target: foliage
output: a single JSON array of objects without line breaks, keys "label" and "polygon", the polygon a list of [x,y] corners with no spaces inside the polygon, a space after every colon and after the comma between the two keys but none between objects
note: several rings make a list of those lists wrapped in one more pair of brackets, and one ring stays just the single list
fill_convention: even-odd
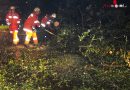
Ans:
[{"label": "foliage", "polygon": [[[127,51],[129,42],[127,31],[129,28],[129,22],[125,29],[125,18],[123,12],[119,10],[104,10],[98,7],[98,4],[95,5],[96,1],[84,0],[82,2],[78,0],[65,0],[66,3],[62,2],[60,3],[59,12],[63,17],[64,23],[62,23],[61,28],[57,35],[51,37],[54,39],[50,41],[48,47],[44,50],[37,50],[36,48],[32,49],[23,48],[21,49],[11,48],[9,49],[8,45],[0,46],[0,89],[3,90],[112,90],[130,90],[130,80],[129,75],[130,77],[129,58],[129,51]],[[85,3],[89,1],[91,3]]]},{"label": "foliage", "polygon": [[[98,23],[100,24],[94,27],[83,29],[78,26],[73,25],[69,26],[70,25],[66,26],[66,24],[62,27],[60,32],[58,33],[57,38],[55,38],[51,46],[56,48],[56,50],[66,53],[77,53],[81,55],[87,59],[89,63],[90,63],[97,66],[102,65],[104,63],[111,64],[113,63],[120,64],[124,65],[129,63],[125,61],[125,59],[127,55],[127,46],[128,42],[127,37],[126,35],[122,36],[119,37],[114,34],[116,33],[111,33],[111,37],[108,38],[107,33],[108,30],[109,32],[109,29],[102,27],[101,23]],[[82,29],[82,34],[81,32]],[[120,38],[120,42],[119,40]]]},{"label": "foliage", "polygon": [[[89,59],[90,62],[96,65],[99,65],[103,63],[104,62],[111,62],[109,63],[116,62],[123,62],[124,55],[126,54],[126,44],[120,44],[122,43],[115,41],[117,40],[110,39],[112,40],[107,40],[106,42],[106,39],[103,33],[103,30],[101,29],[96,28],[92,28],[85,32],[84,31],[80,37],[79,35],[79,40],[81,43],[79,50],[83,56],[84,56]],[[127,43],[127,41],[124,41],[124,43]]]},{"label": "foliage", "polygon": [[0,27],[0,31],[8,31],[8,26],[6,25],[1,25]]},{"label": "foliage", "polygon": [[78,39],[78,35],[80,31],[81,28],[78,27],[78,24],[77,26],[65,24],[63,24],[63,25],[59,31],[56,37],[53,37],[55,38],[51,41],[50,46],[52,46],[52,47],[57,49],[59,51],[66,53],[66,52],[73,53],[77,52],[79,43]]},{"label": "foliage", "polygon": [[[0,76],[0,88],[3,90],[9,89],[10,90],[22,89],[27,90],[90,90],[105,89],[103,90],[118,89],[125,90],[129,89],[129,82],[130,84],[129,74],[130,70],[125,66],[116,67],[115,65],[109,66],[111,65],[105,66],[96,67],[92,64],[94,63],[89,64],[87,59],[75,54],[71,54],[59,53],[60,52],[52,49],[53,48],[48,48],[46,52],[42,51],[43,50],[38,51],[31,49],[19,49],[21,54],[18,59],[14,57],[17,55],[13,54],[11,56],[10,48],[8,51],[5,47],[4,51],[8,52],[6,56],[8,57],[6,63],[1,63]],[[1,55],[5,54],[6,53],[1,53]],[[14,49],[14,53],[17,53]],[[35,55],[36,53],[37,51],[37,55]]]}]

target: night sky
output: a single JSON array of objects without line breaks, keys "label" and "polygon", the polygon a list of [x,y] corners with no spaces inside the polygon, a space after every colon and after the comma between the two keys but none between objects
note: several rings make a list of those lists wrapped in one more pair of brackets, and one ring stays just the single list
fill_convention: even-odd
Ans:
[{"label": "night sky", "polygon": [[[47,12],[57,12],[60,6],[60,8],[65,8],[67,6],[67,2],[70,0],[10,0],[11,4],[17,6],[19,10],[22,14],[29,14],[34,8],[35,7],[37,6],[41,8],[41,14],[43,15]],[[78,0],[80,1],[76,0],[72,0],[70,1],[78,5],[74,5],[77,6],[80,4],[82,4],[82,2],[84,3],[83,8],[85,8],[88,4],[93,2],[94,1],[96,0],[85,0],[87,1],[83,0]],[[101,7],[100,8],[104,5],[103,4],[113,3],[112,2],[114,1],[112,0],[97,0],[95,4],[95,5],[99,6],[97,8]],[[128,13],[129,13],[130,7],[130,3],[129,5],[130,0],[117,0],[118,3],[123,3],[127,5],[128,7],[124,10]],[[73,3],[72,6],[73,8]]]},{"label": "night sky", "polygon": [[39,8],[40,6],[41,12],[44,16],[44,13],[49,12],[56,12],[58,8],[59,7],[57,7],[60,2],[57,1],[59,0],[11,0],[12,5],[13,5],[17,6],[18,10],[23,14],[28,14],[32,12],[34,8],[38,6]]},{"label": "night sky", "polygon": [[[85,10],[85,8],[91,4],[94,5],[92,6],[98,10],[103,9],[102,7],[103,7],[103,4],[110,4],[114,1],[112,0],[5,0],[11,3],[10,4],[9,6],[8,4],[8,9],[10,5],[15,5],[17,7],[17,11],[19,12],[23,19],[24,21],[33,10],[36,6],[40,7],[41,11],[40,18],[44,16],[47,13],[51,13],[55,12],[59,15],[60,14],[62,15],[60,16],[67,17],[67,13],[69,15],[71,13],[76,13],[74,12],[71,12],[75,10],[76,11],[76,8],[77,10],[79,6],[82,10],[84,12],[83,10]],[[127,15],[125,16],[130,16],[130,3],[129,5],[130,0],[117,0],[119,4],[120,3],[123,3],[127,5],[127,8],[121,10]],[[73,14],[76,15],[71,18],[75,17],[74,18],[74,19],[76,18],[78,14]],[[106,9],[105,11],[109,11],[109,9],[103,8]],[[62,11],[62,12],[60,11],[61,9]],[[80,12],[76,12],[77,13],[78,13]],[[68,3],[69,1],[69,5]]]}]

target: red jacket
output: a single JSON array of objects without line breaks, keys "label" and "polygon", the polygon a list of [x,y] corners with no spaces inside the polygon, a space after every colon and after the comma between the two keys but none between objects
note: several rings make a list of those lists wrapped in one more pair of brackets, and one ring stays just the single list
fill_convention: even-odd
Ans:
[{"label": "red jacket", "polygon": [[49,22],[50,18],[46,16],[42,18],[41,22],[41,26],[45,27],[50,26],[51,22],[50,21]]},{"label": "red jacket", "polygon": [[11,31],[18,30],[20,22],[20,17],[18,13],[14,12],[15,13],[9,12],[8,12],[6,16],[6,21],[7,25],[9,25],[10,32]]},{"label": "red jacket", "polygon": [[40,27],[38,26],[40,26],[40,22],[38,20],[38,15],[34,14],[36,13],[31,13],[27,19],[26,20],[24,24],[24,26],[23,30],[26,32],[32,32],[32,28],[36,26]]}]

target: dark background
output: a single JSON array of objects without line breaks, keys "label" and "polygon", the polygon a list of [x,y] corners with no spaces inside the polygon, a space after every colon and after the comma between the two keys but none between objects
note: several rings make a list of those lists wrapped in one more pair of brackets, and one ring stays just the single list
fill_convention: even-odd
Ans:
[{"label": "dark background", "polygon": [[[103,5],[106,4],[108,5],[113,3],[113,0],[0,0],[0,18],[1,16],[3,20],[4,19],[9,7],[12,5],[15,5],[17,8],[17,10],[20,14],[23,21],[24,21],[33,10],[33,9],[38,6],[39,8],[40,6],[41,12],[39,19],[40,19],[47,13],[51,13],[56,12],[58,16],[59,17],[63,19],[69,23],[76,23],[80,24],[82,16],[88,16],[86,15],[91,14],[92,18],[96,18],[95,17],[99,19],[103,18],[104,24],[107,19],[105,18],[109,16],[105,14],[109,13],[110,16],[114,18],[118,16],[121,13],[116,13],[119,11],[124,14],[120,17],[126,17],[124,18],[120,18],[120,19],[128,21],[130,16],[130,1],[126,0],[117,0],[118,4],[122,3],[128,6],[126,7],[128,8],[121,8],[123,9],[117,8],[119,9],[108,8],[104,8]],[[96,13],[100,13],[100,15],[96,16],[93,14],[98,14]]]}]

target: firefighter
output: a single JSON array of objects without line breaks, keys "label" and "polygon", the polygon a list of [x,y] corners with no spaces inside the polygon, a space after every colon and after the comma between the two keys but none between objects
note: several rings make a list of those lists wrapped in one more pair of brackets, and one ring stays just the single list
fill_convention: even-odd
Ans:
[{"label": "firefighter", "polygon": [[50,22],[48,22],[50,18],[49,15],[50,14],[47,14],[42,18],[41,23],[42,31],[41,29],[39,34],[38,32],[39,38],[39,46],[43,45],[41,44],[46,45],[47,34],[48,33],[43,30],[44,29],[45,29],[50,26],[49,25]]},{"label": "firefighter", "polygon": [[42,18],[41,22],[41,26],[45,28],[45,27],[49,27],[50,23],[50,21],[49,23],[50,18],[48,14],[47,14]]},{"label": "firefighter", "polygon": [[[56,27],[60,26],[59,25],[59,22],[54,20],[56,19],[56,13],[54,13],[50,15],[47,14],[45,17],[43,17],[41,21],[41,25],[44,30],[42,31],[45,31],[43,37],[44,35],[43,40],[44,41],[42,41],[45,46],[46,44],[47,38],[51,39],[51,35],[49,34],[51,34],[55,35],[56,33],[56,29],[55,31]],[[47,31],[49,32],[46,32]],[[40,42],[40,44],[41,44],[41,43]]]},{"label": "firefighter", "polygon": [[24,41],[25,46],[29,46],[28,45],[32,36],[34,44],[35,45],[39,44],[38,43],[37,34],[36,33],[36,29],[34,28],[39,27],[40,27],[40,23],[38,19],[38,17],[40,13],[40,8],[36,7],[36,9],[35,7],[33,11],[26,20],[24,24],[23,30],[26,32],[25,43]]},{"label": "firefighter", "polygon": [[18,13],[17,13],[15,9],[16,9],[15,6],[11,6],[9,9],[9,10],[6,16],[6,23],[9,27],[10,32],[11,36],[11,43],[13,38],[13,44],[16,45],[19,43],[18,32],[20,21],[20,17]]}]

